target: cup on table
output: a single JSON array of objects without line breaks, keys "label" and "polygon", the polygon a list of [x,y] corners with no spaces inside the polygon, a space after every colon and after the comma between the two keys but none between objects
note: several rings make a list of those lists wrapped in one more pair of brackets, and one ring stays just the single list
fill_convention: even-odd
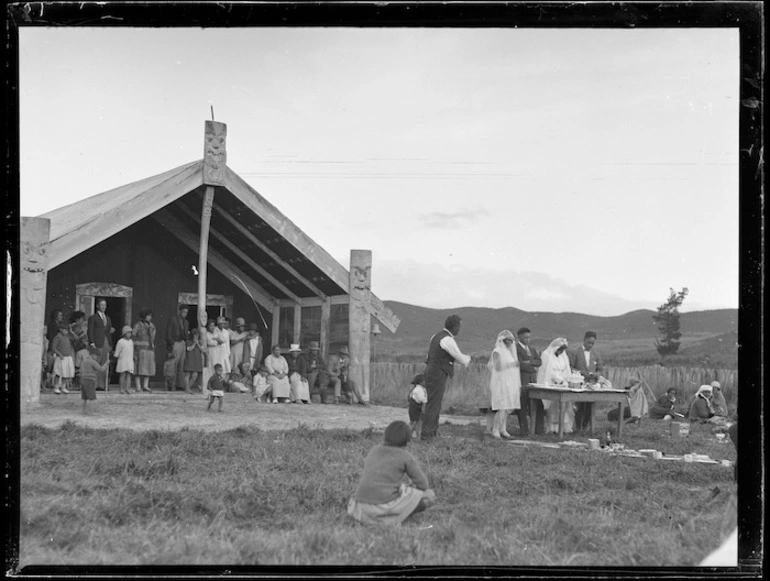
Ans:
[{"label": "cup on table", "polygon": [[692,454],[686,454],[683,456],[684,462],[686,462],[690,463],[694,462],[694,459]]},{"label": "cup on table", "polygon": [[588,441],[589,446],[589,450],[598,450],[600,447],[600,443],[599,439],[591,438],[589,438]]}]

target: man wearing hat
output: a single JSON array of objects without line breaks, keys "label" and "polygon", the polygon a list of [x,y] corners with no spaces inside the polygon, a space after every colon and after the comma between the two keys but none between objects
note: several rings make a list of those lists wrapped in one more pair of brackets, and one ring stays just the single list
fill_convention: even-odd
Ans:
[{"label": "man wearing hat", "polygon": [[300,344],[291,344],[287,361],[289,369],[288,374],[290,385],[290,396],[289,398],[292,403],[300,403],[311,404],[307,376],[307,362],[300,348]]},{"label": "man wearing hat", "polygon": [[234,371],[238,369],[243,360],[244,350],[244,344],[248,335],[246,328],[246,323],[244,318],[238,317],[235,321],[235,328],[228,330],[230,342],[230,355],[231,369]]},{"label": "man wearing hat", "polygon": [[166,344],[167,352],[172,353],[176,374],[174,384],[175,389],[179,388],[186,389],[184,367],[186,352],[186,342],[189,337],[188,305],[184,304],[180,304],[176,315],[170,319],[166,327]]},{"label": "man wearing hat", "polygon": [[336,354],[330,356],[328,367],[330,382],[334,390],[334,404],[339,404],[342,392],[344,392],[349,404],[352,400],[352,396],[355,396],[359,405],[369,405],[364,400],[354,381],[349,378],[349,372],[350,360],[348,347],[343,345]]},{"label": "man wearing hat", "polygon": [[311,341],[309,348],[309,352],[306,357],[307,365],[307,378],[309,387],[312,396],[317,387],[322,405],[326,403],[327,390],[329,383],[329,377],[325,363],[321,355],[319,342],[315,341]]},{"label": "man wearing hat", "polygon": [[243,345],[243,361],[249,361],[252,369],[256,369],[262,360],[262,354],[263,350],[261,337],[258,333],[258,328],[256,323],[251,323],[248,328],[248,332]]},{"label": "man wearing hat", "polygon": [[713,391],[711,403],[715,416],[724,417],[728,416],[726,401],[722,391],[721,384],[717,381],[712,381],[711,386]]}]

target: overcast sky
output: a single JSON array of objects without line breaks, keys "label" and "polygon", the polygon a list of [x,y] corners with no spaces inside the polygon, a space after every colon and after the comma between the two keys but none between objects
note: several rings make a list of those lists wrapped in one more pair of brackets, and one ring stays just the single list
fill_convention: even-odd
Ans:
[{"label": "overcast sky", "polygon": [[203,157],[203,127],[213,105],[216,119],[228,124],[228,165],[347,268],[352,247],[373,250],[373,291],[381,298],[431,307],[485,306],[614,315],[663,303],[670,287],[691,289],[682,310],[738,306],[738,116],[739,46],[737,29],[376,29],[330,28],[174,29],[20,28],[21,215],[33,216]]}]

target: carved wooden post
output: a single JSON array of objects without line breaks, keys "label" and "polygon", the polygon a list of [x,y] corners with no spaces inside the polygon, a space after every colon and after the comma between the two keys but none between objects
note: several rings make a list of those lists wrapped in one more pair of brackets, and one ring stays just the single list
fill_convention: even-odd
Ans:
[{"label": "carved wooden post", "polygon": [[274,346],[279,344],[279,336],[280,314],[280,307],[276,305],[273,309],[272,314],[271,344],[271,351]]},{"label": "carved wooden post", "polygon": [[301,326],[301,306],[298,305],[294,307],[293,333],[293,342],[297,344],[301,343],[300,342]]},{"label": "carved wooden post", "polygon": [[350,376],[359,387],[365,401],[370,401],[370,332],[371,316],[369,308],[371,297],[371,280],[372,252],[368,250],[351,250],[350,260],[349,297],[349,328]]},{"label": "carved wooden post", "polygon": [[324,361],[328,361],[329,349],[330,320],[331,314],[331,299],[327,297],[322,303],[321,312],[321,320],[320,339],[321,355]]},{"label": "carved wooden post", "polygon": [[22,411],[34,407],[39,404],[41,382],[44,338],[43,329],[45,322],[45,306],[47,282],[47,250],[50,234],[50,220],[42,218],[31,218],[21,217],[20,238],[19,288],[20,296],[20,402]]},{"label": "carved wooden post", "polygon": [[202,206],[201,217],[201,228],[199,248],[198,283],[198,323],[202,337],[204,337],[206,322],[208,242],[211,218],[213,207],[214,185],[224,185],[224,170],[226,166],[226,124],[212,121],[205,121],[204,138],[204,148],[203,181],[207,186]]}]

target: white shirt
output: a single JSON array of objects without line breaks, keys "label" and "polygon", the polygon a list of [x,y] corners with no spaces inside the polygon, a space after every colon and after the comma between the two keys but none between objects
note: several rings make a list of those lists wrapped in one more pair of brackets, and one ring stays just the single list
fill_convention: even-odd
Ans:
[{"label": "white shirt", "polygon": [[449,334],[440,340],[440,347],[452,356],[457,361],[466,367],[469,366],[471,360],[470,356],[463,354],[460,350],[451,332],[446,329],[443,329]]},{"label": "white shirt", "polygon": [[590,351],[585,349],[583,346],[585,359],[587,369],[590,369]]},{"label": "white shirt", "polygon": [[428,399],[426,389],[422,385],[416,384],[410,394],[411,399],[418,403],[427,403]]},{"label": "white shirt", "polygon": [[531,355],[530,348],[519,341],[516,342],[526,351],[527,355]]}]

